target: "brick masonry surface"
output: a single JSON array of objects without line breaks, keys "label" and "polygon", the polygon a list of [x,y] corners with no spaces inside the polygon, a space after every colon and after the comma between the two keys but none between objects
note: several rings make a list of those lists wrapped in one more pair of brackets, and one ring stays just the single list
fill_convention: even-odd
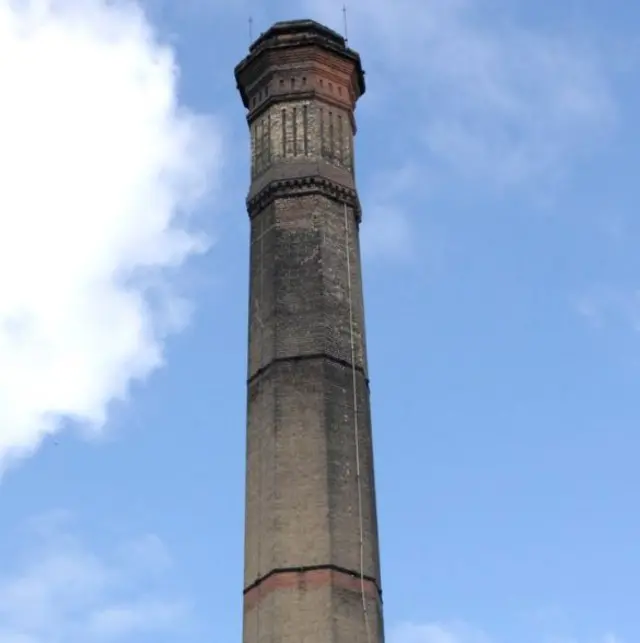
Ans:
[{"label": "brick masonry surface", "polygon": [[248,379],[245,553],[244,643],[380,643],[384,640],[380,583],[380,568],[359,235],[359,210],[354,177],[355,102],[365,88],[359,60],[339,36],[308,20],[277,24],[256,42],[247,58],[236,67],[236,78],[247,112],[251,143],[251,182],[248,201],[251,229]]}]

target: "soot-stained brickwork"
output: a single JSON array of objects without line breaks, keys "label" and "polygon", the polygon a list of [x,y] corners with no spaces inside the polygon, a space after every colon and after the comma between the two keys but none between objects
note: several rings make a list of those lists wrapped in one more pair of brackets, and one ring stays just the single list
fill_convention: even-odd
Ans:
[{"label": "soot-stained brickwork", "polygon": [[251,182],[247,202],[251,231],[244,607],[244,643],[382,643],[384,639],[369,392],[359,239],[360,205],[354,181],[355,104],[366,88],[360,59],[340,35],[313,21],[277,22],[252,44],[248,55],[234,70],[247,115],[251,144]]}]

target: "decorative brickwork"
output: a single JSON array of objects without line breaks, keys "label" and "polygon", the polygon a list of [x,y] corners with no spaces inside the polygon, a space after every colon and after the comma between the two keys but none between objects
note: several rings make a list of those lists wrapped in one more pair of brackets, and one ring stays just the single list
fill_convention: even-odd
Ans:
[{"label": "decorative brickwork", "polygon": [[250,124],[252,152],[251,178],[258,177],[275,163],[288,162],[296,163],[301,160],[316,161],[321,159],[337,167],[353,172],[353,136],[352,123],[344,107],[322,102],[312,94],[307,100],[297,100],[292,95],[288,95],[288,100],[283,103],[272,99],[269,106],[253,117]]},{"label": "decorative brickwork", "polygon": [[244,643],[380,643],[384,641],[370,408],[359,239],[360,205],[355,186],[354,159],[355,105],[365,88],[360,60],[338,34],[310,20],[275,24],[252,45],[248,56],[236,68],[236,80],[247,114],[251,143],[251,185],[246,203],[251,225],[251,253],[249,321],[245,557]]}]

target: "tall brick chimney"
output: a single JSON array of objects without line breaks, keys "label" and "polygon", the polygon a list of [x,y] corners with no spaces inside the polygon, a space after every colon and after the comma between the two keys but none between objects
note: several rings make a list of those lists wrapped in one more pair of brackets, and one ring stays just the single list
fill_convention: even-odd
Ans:
[{"label": "tall brick chimney", "polygon": [[314,21],[278,22],[252,44],[248,55],[235,69],[236,81],[247,113],[251,142],[251,184],[247,201],[251,232],[244,605],[244,643],[380,643],[384,641],[372,442],[359,239],[360,206],[354,180],[354,108],[366,88],[360,59],[340,35]]}]

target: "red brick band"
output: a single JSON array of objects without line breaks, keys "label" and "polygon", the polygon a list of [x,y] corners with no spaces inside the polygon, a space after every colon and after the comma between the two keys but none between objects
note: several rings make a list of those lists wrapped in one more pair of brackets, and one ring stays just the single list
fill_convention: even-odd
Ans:
[{"label": "red brick band", "polygon": [[[359,592],[363,589],[361,577],[348,571],[333,567],[317,567],[288,570],[276,570],[263,578],[246,589],[244,593],[244,607],[245,611],[252,609],[261,599],[273,591],[288,589],[315,589],[329,585],[338,588]],[[370,578],[364,577],[364,591],[366,595],[374,600],[381,600],[380,591],[375,581]]]}]

